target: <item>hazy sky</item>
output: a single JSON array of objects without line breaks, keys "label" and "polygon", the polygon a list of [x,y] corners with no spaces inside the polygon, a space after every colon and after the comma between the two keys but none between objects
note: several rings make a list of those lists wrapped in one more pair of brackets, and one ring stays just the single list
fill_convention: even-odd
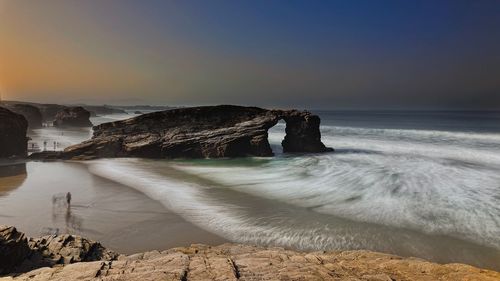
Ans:
[{"label": "hazy sky", "polygon": [[434,0],[382,1],[239,1],[227,0],[196,1],[58,0],[0,0],[0,91],[5,99],[30,100],[42,102],[70,102],[130,104],[143,103],[182,105],[229,103],[267,106],[288,106],[304,108],[469,108],[500,109],[500,0],[443,1]]}]

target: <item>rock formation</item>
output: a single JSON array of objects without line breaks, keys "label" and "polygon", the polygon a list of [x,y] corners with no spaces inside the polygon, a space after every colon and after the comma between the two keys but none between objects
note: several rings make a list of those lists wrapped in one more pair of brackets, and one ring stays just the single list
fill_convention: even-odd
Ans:
[{"label": "rock formation", "polygon": [[90,112],[86,110],[82,107],[68,107],[60,111],[56,114],[54,122],[54,126],[59,127],[91,127],[92,125],[89,119],[90,117]]},{"label": "rock formation", "polygon": [[32,129],[38,128],[42,127],[42,123],[43,119],[40,109],[35,106],[27,104],[6,104],[2,106],[16,113],[24,116],[28,122],[28,127]]},{"label": "rock formation", "polygon": [[30,256],[31,250],[28,245],[27,239],[23,233],[18,232],[14,227],[0,226],[0,275],[7,274],[15,271],[15,268],[19,266]]},{"label": "rock formation", "polygon": [[[90,259],[83,258],[77,248],[87,244],[74,243],[79,237],[65,235],[64,237],[53,236],[47,247],[43,246],[48,253],[42,252],[44,258],[55,252],[57,257],[62,253],[75,253],[64,257],[79,257],[75,259],[59,259],[62,265],[41,268],[17,275],[11,275],[0,280],[62,280],[177,280],[181,281],[194,280],[372,280],[454,280],[483,280],[487,281],[500,280],[500,273],[461,264],[446,264],[442,265],[415,258],[407,258],[367,251],[345,251],[313,252],[307,253],[275,248],[258,247],[238,244],[226,244],[214,247],[203,245],[193,245],[189,247],[175,248],[164,251],[154,251],[126,256],[103,250],[106,254],[91,255]],[[0,258],[4,250],[16,254],[15,248],[3,247]],[[25,255],[26,247],[19,249],[21,255]],[[19,241],[19,233],[10,240]],[[0,229],[0,247],[2,247],[2,238]],[[69,243],[65,242],[69,237],[74,238]],[[18,243],[11,243],[9,247],[15,247]],[[36,247],[32,251],[39,252]],[[87,253],[92,251],[82,250]],[[3,262],[0,267],[5,266]]]},{"label": "rock formation", "polygon": [[56,114],[66,108],[66,106],[55,104],[30,104],[36,107],[41,111],[42,117],[44,122],[50,122],[54,121]]},{"label": "rock formation", "polygon": [[21,115],[13,112],[7,109],[0,107],[0,158],[15,156],[25,157],[27,153],[27,145],[28,139],[26,135],[27,131],[28,123],[25,118]]},{"label": "rock formation", "polygon": [[118,255],[112,251],[106,249],[99,243],[77,236],[67,234],[56,236],[55,235],[36,238],[28,238],[22,233],[17,231],[15,227],[0,225],[0,275],[24,272],[37,268],[71,263],[104,260],[108,261],[116,259]]},{"label": "rock formation", "polygon": [[[320,121],[319,117],[306,111],[288,110],[270,110],[254,107],[223,105],[202,107],[182,108],[150,113],[125,120],[102,124],[94,127],[94,135],[91,139],[80,144],[69,147],[58,157],[69,159],[86,159],[116,157],[173,158],[209,158],[259,156],[272,156],[273,152],[268,141],[268,129],[276,125],[279,120],[283,119],[287,123],[286,130],[287,134],[283,142],[284,152],[307,152],[312,153],[333,151],[322,143],[319,127]],[[34,156],[43,158],[47,156],[39,154]]]},{"label": "rock formation", "polygon": [[[54,122],[56,114],[65,109],[69,107],[68,106],[56,104],[44,104],[28,102],[14,101],[1,101],[0,106],[5,107],[10,110],[18,113],[22,114],[22,112],[17,112],[14,107],[18,105],[25,106],[29,106],[37,108],[42,116],[42,122]],[[91,113],[91,116],[95,116],[113,114],[128,114],[125,110],[118,108],[106,105],[82,105],[80,106]],[[25,116],[30,123],[30,127],[32,127],[29,118]]]}]

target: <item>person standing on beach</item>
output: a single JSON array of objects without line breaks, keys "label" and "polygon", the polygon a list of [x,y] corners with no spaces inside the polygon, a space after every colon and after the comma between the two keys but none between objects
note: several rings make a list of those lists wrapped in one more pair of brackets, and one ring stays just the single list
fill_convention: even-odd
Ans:
[{"label": "person standing on beach", "polygon": [[72,196],[70,192],[69,191],[66,195],[67,206],[69,209],[71,202]]}]

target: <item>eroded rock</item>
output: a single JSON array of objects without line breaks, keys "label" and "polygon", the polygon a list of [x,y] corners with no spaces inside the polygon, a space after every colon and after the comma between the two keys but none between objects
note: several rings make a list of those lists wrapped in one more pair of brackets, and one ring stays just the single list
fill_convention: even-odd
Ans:
[{"label": "eroded rock", "polygon": [[[209,158],[259,156],[272,156],[273,153],[268,141],[268,130],[283,118],[287,124],[287,135],[283,143],[285,152],[325,152],[334,150],[322,144],[319,128],[320,121],[319,117],[306,111],[288,110],[270,110],[254,107],[247,107],[226,105],[174,109],[146,114],[125,120],[102,124],[94,127],[94,134],[91,140],[67,148],[60,156],[65,159],[84,159],[122,157],[164,158]],[[46,155],[33,155],[33,158],[42,158]]]},{"label": "eroded rock", "polygon": [[62,267],[46,268],[32,271],[13,278],[6,278],[5,280],[149,280],[177,280],[181,281],[196,280],[384,280],[390,281],[395,280],[451,280],[455,281],[466,280],[483,280],[488,281],[499,280],[500,273],[461,264],[448,264],[442,265],[415,258],[407,258],[367,251],[341,251],[304,253],[277,248],[270,248],[233,244],[226,244],[218,246],[194,245],[188,247],[176,248],[160,252],[154,251],[127,256],[120,256],[117,260],[109,261],[81,262]]},{"label": "eroded rock", "polygon": [[27,144],[28,140],[27,135],[27,131],[28,123],[25,117],[19,114],[13,112],[5,108],[0,107],[0,158],[3,158],[15,156],[22,157],[26,156],[27,152]]},{"label": "eroded rock", "polygon": [[0,275],[7,274],[15,271],[15,268],[22,264],[31,254],[31,250],[28,245],[28,240],[24,233],[18,232],[16,228],[11,226],[4,226],[0,225]]},{"label": "eroded rock", "polygon": [[99,243],[74,235],[58,235],[46,236],[38,238],[27,238],[23,233],[19,232],[13,227],[0,225],[0,274],[19,273],[42,267],[49,267],[57,265],[73,264],[71,263],[103,260],[110,261],[116,259],[118,255],[114,252],[106,249]]},{"label": "eroded rock", "polygon": [[86,110],[82,107],[68,107],[63,109],[56,114],[54,122],[54,126],[59,127],[91,127],[92,125],[89,119],[90,117],[90,112]]}]

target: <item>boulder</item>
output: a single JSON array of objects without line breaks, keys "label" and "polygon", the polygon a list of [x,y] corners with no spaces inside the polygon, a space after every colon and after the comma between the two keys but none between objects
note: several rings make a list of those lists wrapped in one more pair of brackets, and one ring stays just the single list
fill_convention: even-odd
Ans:
[{"label": "boulder", "polygon": [[24,234],[17,231],[15,227],[10,226],[6,226],[0,225],[0,275],[7,274],[14,271],[16,267],[22,264],[31,254],[31,250],[28,245],[28,240]]},{"label": "boulder", "polygon": [[268,129],[276,125],[278,121],[282,119],[287,123],[286,130],[287,134],[283,142],[284,152],[299,152],[316,153],[334,151],[321,143],[321,135],[319,130],[320,118],[306,111],[290,110],[271,110],[254,107],[247,107],[227,105],[183,108],[150,113],[125,120],[102,124],[94,127],[94,133],[92,139],[67,148],[60,156],[66,159],[85,159],[119,157],[172,158],[211,158],[257,156],[272,156],[273,152],[268,141]]},{"label": "boulder", "polygon": [[79,236],[64,234],[62,235],[54,235],[37,238],[30,238],[28,243],[31,250],[41,256],[46,265],[63,264],[68,264],[77,262],[81,262],[101,260],[113,260],[119,255],[114,252],[106,249],[99,243]]},{"label": "boulder", "polygon": [[26,134],[27,132],[28,123],[25,117],[19,114],[13,112],[5,108],[0,108],[0,158],[12,157],[13,156],[23,157],[27,155],[27,145],[28,139]]},{"label": "boulder", "polygon": [[77,236],[68,234],[47,236],[36,238],[28,238],[22,233],[17,231],[15,227],[0,225],[0,275],[23,272],[42,267],[48,267],[60,264],[64,265],[79,262],[86,262],[103,260],[110,261],[117,258],[118,254],[112,251],[105,249],[100,243]]},{"label": "boulder", "polygon": [[91,127],[92,125],[89,119],[90,117],[90,112],[86,110],[82,107],[67,107],[60,111],[56,114],[54,122],[54,126],[59,127]]}]

